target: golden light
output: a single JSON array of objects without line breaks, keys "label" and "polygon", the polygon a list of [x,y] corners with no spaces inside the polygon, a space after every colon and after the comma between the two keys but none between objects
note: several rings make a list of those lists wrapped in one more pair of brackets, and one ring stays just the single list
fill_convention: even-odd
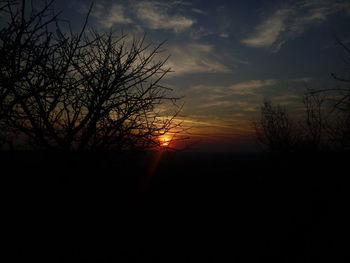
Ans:
[{"label": "golden light", "polygon": [[169,145],[171,141],[171,138],[169,136],[165,135],[164,135],[160,137],[160,145],[164,147],[170,146]]}]

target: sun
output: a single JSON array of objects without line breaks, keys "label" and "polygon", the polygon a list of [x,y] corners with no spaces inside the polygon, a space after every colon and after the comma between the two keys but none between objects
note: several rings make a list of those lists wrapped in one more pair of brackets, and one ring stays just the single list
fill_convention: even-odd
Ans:
[{"label": "sun", "polygon": [[171,141],[171,138],[168,136],[164,135],[160,137],[160,145],[164,147],[170,146],[169,145]]}]

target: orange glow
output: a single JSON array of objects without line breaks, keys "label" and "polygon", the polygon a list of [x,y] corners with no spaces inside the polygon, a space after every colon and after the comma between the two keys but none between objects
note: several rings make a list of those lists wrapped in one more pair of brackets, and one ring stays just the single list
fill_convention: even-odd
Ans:
[{"label": "orange glow", "polygon": [[171,141],[171,138],[169,136],[165,135],[164,135],[160,137],[160,145],[164,147],[170,146],[169,145]]}]

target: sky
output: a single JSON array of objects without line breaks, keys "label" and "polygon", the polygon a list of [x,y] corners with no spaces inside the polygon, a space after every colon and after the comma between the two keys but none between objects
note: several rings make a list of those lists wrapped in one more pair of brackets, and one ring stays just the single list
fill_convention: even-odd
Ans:
[{"label": "sky", "polygon": [[[265,99],[283,105],[292,113],[302,112],[302,94],[309,89],[319,89],[336,85],[330,74],[340,72],[345,69],[342,60],[342,49],[336,44],[335,35],[346,44],[350,44],[350,1],[310,0],[296,1],[260,0],[230,1],[226,0],[160,1],[112,0],[95,0],[88,26],[103,31],[123,32],[130,35],[140,36],[146,32],[147,41],[155,44],[165,41],[163,56],[171,55],[166,65],[173,71],[164,78],[163,84],[173,89],[174,96],[181,96],[184,104],[181,117],[187,127],[192,127],[188,131],[188,136],[197,142],[194,147],[204,151],[251,151],[255,150],[253,122],[259,118],[261,104]],[[57,8],[63,12],[62,16],[70,21],[77,29],[81,26],[91,2],[87,0],[61,0],[56,2]]]}]

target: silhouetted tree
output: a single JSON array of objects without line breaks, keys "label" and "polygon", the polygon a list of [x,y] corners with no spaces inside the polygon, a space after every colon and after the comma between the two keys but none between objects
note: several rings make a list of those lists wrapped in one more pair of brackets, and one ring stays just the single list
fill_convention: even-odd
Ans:
[{"label": "silhouetted tree", "polygon": [[331,88],[312,91],[305,94],[305,98],[310,101],[314,101],[314,103],[309,105],[309,109],[314,113],[318,111],[318,115],[314,116],[314,121],[318,123],[319,128],[319,132],[323,137],[323,143],[328,151],[345,152],[349,152],[350,148],[350,69],[350,49],[341,41],[335,36],[337,44],[341,47],[341,49],[344,53],[343,60],[345,67],[345,74],[338,74],[332,73],[331,75],[337,83],[337,86]]},{"label": "silhouetted tree", "polygon": [[295,149],[298,141],[299,135],[296,131],[295,125],[287,114],[286,109],[279,105],[275,106],[270,102],[266,101],[261,108],[261,117],[258,121],[254,123],[256,134],[256,139],[258,144],[264,151],[273,152],[293,152]]},{"label": "silhouetted tree", "polygon": [[300,149],[304,151],[322,151],[327,149],[326,137],[327,135],[325,131],[326,123],[327,123],[326,116],[324,112],[325,98],[319,94],[316,94],[312,92],[304,93],[303,102],[305,109],[305,121],[301,124],[302,128],[302,137],[298,140],[300,140]]},{"label": "silhouetted tree", "polygon": [[11,114],[16,111],[27,111],[26,100],[38,92],[42,85],[34,88],[27,85],[35,81],[39,83],[43,65],[47,63],[50,53],[54,52],[57,45],[53,43],[53,39],[52,35],[48,30],[48,25],[54,25],[57,20],[56,16],[50,12],[51,3],[45,5],[40,11],[27,13],[28,1],[24,1],[20,4],[15,1],[1,1],[0,6],[1,18],[0,43],[0,114],[1,142],[5,142],[11,144],[13,137],[18,131],[9,123]]},{"label": "silhouetted tree", "polygon": [[[154,147],[162,143],[156,138],[171,131],[177,133],[182,123],[174,121],[181,109],[174,104],[178,99],[167,95],[170,90],[159,83],[170,70],[164,66],[167,60],[157,60],[157,56],[161,51],[162,43],[156,46],[146,45],[144,37],[130,39],[125,35],[118,36],[86,30],[89,14],[80,32],[74,34],[70,27],[62,29],[61,22],[54,13],[53,2],[46,2],[38,9],[24,0],[19,3],[12,1],[2,1],[1,11],[0,50],[1,59],[0,92],[0,124],[3,129],[2,140],[12,142],[14,135],[22,142],[26,142],[37,149],[76,150],[95,150],[143,148]],[[162,117],[156,107],[166,101],[170,101],[177,107],[171,117]]]},{"label": "silhouetted tree", "polygon": [[[261,110],[261,117],[259,121],[255,123],[256,139],[259,145],[268,152],[306,152],[310,151],[315,152],[350,152],[350,80],[349,76],[340,76],[336,74],[331,75],[340,85],[333,88],[309,91],[304,94],[305,118],[299,125],[293,125],[293,121],[288,116],[286,110],[278,106],[274,106],[269,102],[265,102]],[[337,43],[341,46],[344,51],[346,56],[350,56],[350,49],[342,42],[337,39]],[[347,74],[349,74],[350,61],[344,56],[344,61],[347,68]]]}]

